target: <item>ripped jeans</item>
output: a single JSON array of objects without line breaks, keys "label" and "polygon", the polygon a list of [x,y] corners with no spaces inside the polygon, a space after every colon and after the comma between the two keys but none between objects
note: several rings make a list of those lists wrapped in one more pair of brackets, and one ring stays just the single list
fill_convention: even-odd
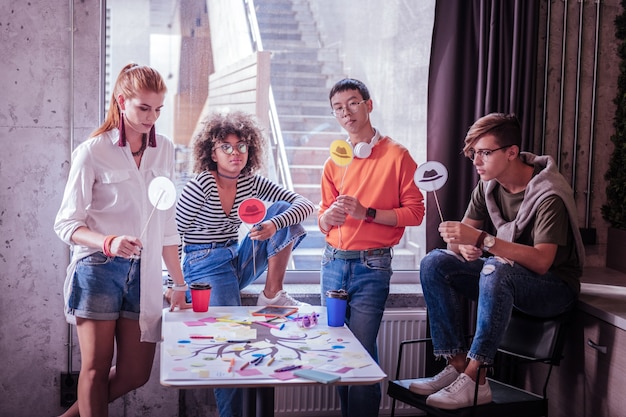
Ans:
[{"label": "ripped jeans", "polygon": [[[449,358],[460,353],[467,353],[468,357],[484,364],[492,363],[509,321],[513,307],[529,315],[540,317],[552,317],[573,308],[578,295],[562,280],[550,272],[540,276],[516,263],[512,265],[496,257],[483,258],[469,262],[447,250],[435,249],[421,260],[420,279],[427,307],[435,356]],[[464,315],[463,296],[477,302],[477,313],[475,334],[468,351]]]}]

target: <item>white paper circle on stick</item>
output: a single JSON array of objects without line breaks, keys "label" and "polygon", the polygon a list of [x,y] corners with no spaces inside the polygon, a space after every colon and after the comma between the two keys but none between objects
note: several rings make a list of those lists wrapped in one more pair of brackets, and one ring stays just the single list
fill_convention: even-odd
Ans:
[{"label": "white paper circle on stick", "polygon": [[167,177],[160,176],[153,179],[150,183],[148,191],[149,199],[153,206],[159,210],[166,210],[172,207],[176,200],[176,190],[173,182]]},{"label": "white paper circle on stick", "polygon": [[428,161],[419,166],[414,175],[414,180],[419,189],[426,191],[434,191],[439,189],[447,182],[448,176],[448,172],[446,168],[442,163],[435,161]]}]

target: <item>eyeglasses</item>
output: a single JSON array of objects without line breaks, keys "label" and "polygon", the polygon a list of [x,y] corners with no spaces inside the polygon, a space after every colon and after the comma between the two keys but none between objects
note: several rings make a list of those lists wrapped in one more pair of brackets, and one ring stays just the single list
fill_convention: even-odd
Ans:
[{"label": "eyeglasses", "polygon": [[298,314],[298,316],[294,319],[297,323],[299,327],[308,329],[313,327],[317,325],[318,323],[318,314],[314,312],[310,314]]},{"label": "eyeglasses", "polygon": [[475,161],[476,157],[479,156],[484,162],[488,161],[491,154],[496,151],[505,149],[514,145],[508,145],[493,149],[478,149],[480,150],[469,149],[466,154],[466,155],[470,160]]},{"label": "eyeglasses", "polygon": [[[222,149],[224,153],[229,155],[233,153],[235,149],[232,144],[228,143],[224,143],[218,146]],[[248,145],[244,142],[239,142],[235,145],[237,150],[237,151],[242,154],[247,153],[248,149]]]},{"label": "eyeglasses", "polygon": [[347,110],[350,114],[354,114],[359,110],[359,106],[363,103],[367,101],[368,100],[363,100],[359,102],[352,102],[348,103],[347,107],[341,107],[333,108],[330,113],[336,117],[342,117],[345,113]]}]

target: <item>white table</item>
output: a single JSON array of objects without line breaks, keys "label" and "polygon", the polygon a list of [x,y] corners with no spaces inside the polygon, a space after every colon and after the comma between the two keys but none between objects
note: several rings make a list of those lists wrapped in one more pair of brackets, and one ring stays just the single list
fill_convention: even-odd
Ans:
[{"label": "white table", "polygon": [[[310,385],[318,382],[292,376],[293,372],[275,372],[280,368],[291,366],[321,370],[342,377],[335,384],[346,385],[373,384],[387,377],[347,327],[327,327],[325,306],[300,307],[299,314],[317,312],[319,316],[318,325],[308,329],[299,327],[297,321],[287,320],[282,330],[264,326],[252,321],[265,321],[265,317],[253,317],[250,313],[260,307],[243,306],[239,307],[210,307],[207,313],[198,313],[188,310],[170,312],[166,308],[163,313],[160,371],[161,385],[179,388],[249,388],[248,393],[256,396],[257,404],[247,410],[248,414],[273,415],[273,388],[280,385]],[[262,355],[266,355],[257,366],[249,362]],[[277,320],[270,323],[280,326],[282,321]]]}]

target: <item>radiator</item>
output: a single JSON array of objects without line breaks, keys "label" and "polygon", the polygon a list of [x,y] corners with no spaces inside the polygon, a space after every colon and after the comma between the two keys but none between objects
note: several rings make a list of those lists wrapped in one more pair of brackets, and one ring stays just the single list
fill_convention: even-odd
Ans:
[{"label": "radiator", "polygon": [[[426,337],[426,308],[398,309],[385,309],[378,337],[378,345],[380,366],[390,379],[395,377],[399,344],[402,340]],[[275,416],[285,417],[290,416],[308,417],[341,416],[338,394],[333,386],[315,385],[317,386],[285,387],[276,387],[275,392]],[[400,377],[418,376],[423,375],[424,357],[424,350],[418,345],[407,345],[404,355],[403,366]],[[382,397],[380,412],[380,416],[390,415],[392,400],[386,395],[387,383],[387,378],[381,382]],[[415,415],[416,410],[397,401],[396,408],[396,415]]]}]

